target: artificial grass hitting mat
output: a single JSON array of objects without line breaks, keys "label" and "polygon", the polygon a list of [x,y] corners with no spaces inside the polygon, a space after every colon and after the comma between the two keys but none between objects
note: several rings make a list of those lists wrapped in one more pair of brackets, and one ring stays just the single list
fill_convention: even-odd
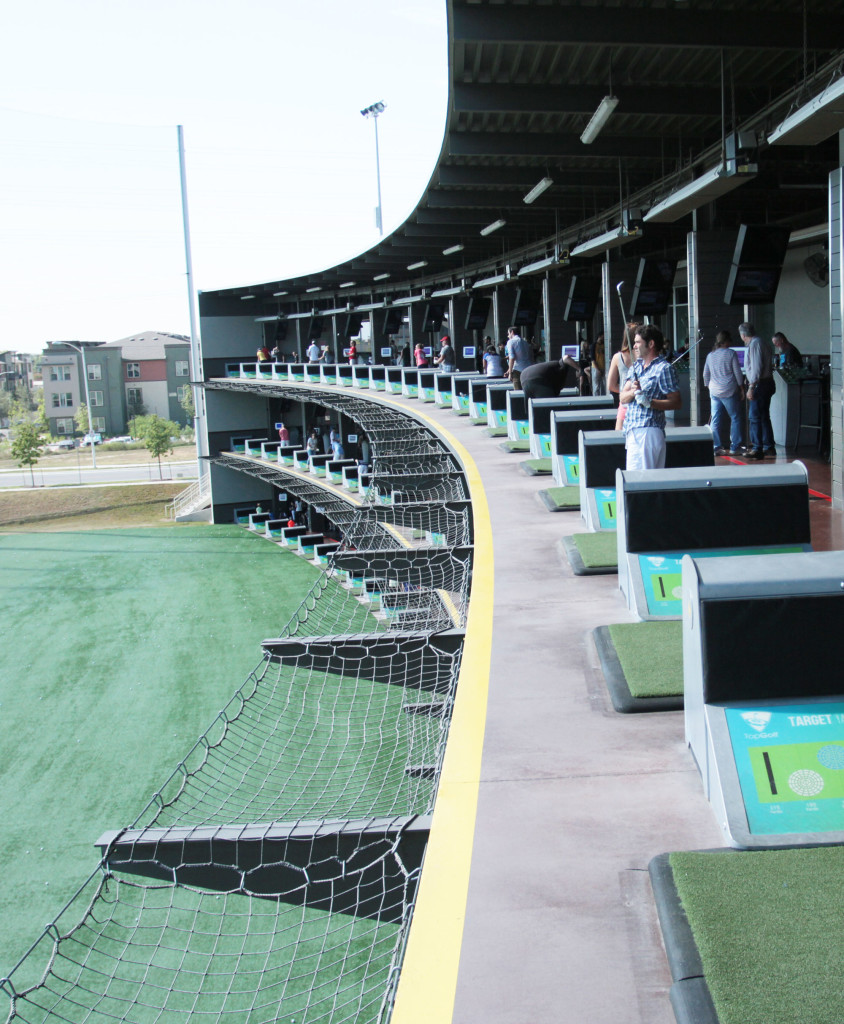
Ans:
[{"label": "artificial grass hitting mat", "polygon": [[833,847],[743,852],[723,851],[673,853],[656,858],[650,867],[673,980],[671,995],[678,1021],[700,1024],[839,1024],[844,1017],[844,991],[840,978],[844,952],[844,897],[840,888],[844,867],[844,847]]},{"label": "artificial grass hitting mat", "polygon": [[519,468],[525,475],[532,476],[552,475],[552,460],[549,458],[540,458],[538,459],[532,459],[524,460],[519,463]]},{"label": "artificial grass hitting mat", "polygon": [[576,511],[580,509],[580,490],[578,486],[572,485],[548,488],[539,492],[539,497],[544,506],[551,512]]},{"label": "artificial grass hitting mat", "polygon": [[617,534],[611,530],[591,533],[580,533],[564,538],[564,548],[575,575],[600,575],[617,573],[618,568],[617,557]]},{"label": "artificial grass hitting mat", "polygon": [[683,688],[682,621],[663,621],[617,624],[598,627],[593,633],[608,689],[615,709],[623,713],[678,710],[683,709]]},{"label": "artificial grass hitting mat", "polygon": [[20,957],[95,866],[98,857],[92,844],[105,829],[131,823],[156,789],[204,731],[261,658],[260,640],[277,635],[320,574],[319,569],[238,527],[190,524],[146,529],[15,534],[0,537],[0,611],[7,640],[0,647],[0,711],[3,717],[3,755],[0,765],[0,820],[4,825],[0,856],[0,976]]},{"label": "artificial grass hitting mat", "polygon": [[499,445],[499,448],[503,451],[509,453],[525,453],[530,451],[530,443],[525,440],[517,440],[519,441],[508,440]]},{"label": "artificial grass hitting mat", "polygon": [[487,427],[486,432],[485,430],[486,435],[492,438],[506,437],[508,433],[508,429],[506,425],[505,426],[495,427]]}]

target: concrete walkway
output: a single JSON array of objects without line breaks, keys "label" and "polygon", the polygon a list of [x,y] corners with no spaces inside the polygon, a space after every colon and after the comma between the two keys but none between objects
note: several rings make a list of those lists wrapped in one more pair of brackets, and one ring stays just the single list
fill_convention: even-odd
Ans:
[{"label": "concrete walkway", "polygon": [[614,576],[575,577],[559,549],[561,537],[584,529],[579,513],[549,513],[540,502],[537,492],[554,484],[551,477],[526,477],[518,467],[526,455],[507,454],[479,427],[449,411],[407,400],[407,408],[428,414],[463,444],[478,466],[487,495],[494,541],[495,573],[492,661],[478,809],[454,1015],[455,1024],[560,1024],[671,1024],[675,1018],[668,999],[670,980],[646,869],[651,858],[666,851],[722,846],[721,835],[702,790],[696,768],[684,742],[682,712],[622,716],[611,709],[590,631],[598,625],[632,621]]}]

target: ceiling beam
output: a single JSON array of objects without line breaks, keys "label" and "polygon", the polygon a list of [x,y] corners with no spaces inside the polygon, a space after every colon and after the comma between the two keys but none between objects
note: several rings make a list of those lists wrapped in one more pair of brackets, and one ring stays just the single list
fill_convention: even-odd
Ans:
[{"label": "ceiling beam", "polygon": [[[456,43],[476,43],[581,45],[685,49],[718,48],[739,50],[750,45],[757,49],[779,49],[799,52],[803,45],[802,13],[741,11],[695,11],[666,8],[615,8],[601,16],[594,7],[468,6],[454,2],[451,36]],[[835,47],[834,41],[844,38],[844,16],[828,11],[810,16],[807,26],[807,46],[809,50],[829,51]]]},{"label": "ceiling beam", "polygon": [[[449,156],[500,156],[553,158],[558,157],[605,157],[644,158],[658,167],[662,152],[671,153],[677,152],[677,140],[669,135],[659,139],[652,137],[618,137],[604,133],[591,145],[583,145],[578,135],[562,135],[557,133],[497,132],[470,132],[453,130],[448,133],[446,143]],[[702,148],[693,139],[687,138],[683,140],[686,149]]]},{"label": "ceiling beam", "polygon": [[[589,118],[607,92],[607,86],[590,87],[582,86],[516,85],[501,83],[479,85],[455,83],[452,90],[452,107],[457,112],[488,113],[546,113],[579,114]],[[619,99],[618,113],[634,113],[638,116],[694,115],[720,118],[722,110],[722,96],[719,88],[697,88],[674,83],[661,87],[641,87],[618,84],[612,91]],[[739,87],[735,92],[735,103],[739,109],[753,109],[765,103],[767,95],[763,88],[757,91]]]}]

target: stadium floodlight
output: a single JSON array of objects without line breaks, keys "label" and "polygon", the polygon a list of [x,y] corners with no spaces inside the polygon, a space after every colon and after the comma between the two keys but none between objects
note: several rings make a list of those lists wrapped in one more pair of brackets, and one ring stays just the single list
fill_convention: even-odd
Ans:
[{"label": "stadium floodlight", "polygon": [[359,111],[363,117],[367,118],[371,117],[374,123],[375,132],[376,168],[377,190],[377,204],[375,212],[376,226],[383,237],[383,226],[381,192],[380,171],[380,161],[378,131],[378,117],[385,109],[386,105],[383,101],[379,101]]},{"label": "stadium floodlight", "polygon": [[498,230],[506,225],[506,220],[502,219],[498,219],[481,229],[480,230],[480,235],[487,236]]},{"label": "stadium floodlight", "polygon": [[524,204],[531,204],[554,184],[553,179],[546,176],[537,183],[523,198]]},{"label": "stadium floodlight", "polygon": [[585,144],[590,144],[595,140],[606,124],[619,102],[617,97],[612,96],[603,97],[581,136],[581,142]]}]

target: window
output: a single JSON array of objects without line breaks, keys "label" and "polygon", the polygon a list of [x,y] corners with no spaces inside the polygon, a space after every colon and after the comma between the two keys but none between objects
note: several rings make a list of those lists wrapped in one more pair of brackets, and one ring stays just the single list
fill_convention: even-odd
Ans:
[{"label": "window", "polygon": [[92,417],[91,421],[93,430],[94,432],[105,433],[106,427],[106,421],[104,417]]},{"label": "window", "polygon": [[50,367],[50,381],[66,381],[71,379],[71,367],[59,365]]},{"label": "window", "polygon": [[189,362],[186,360],[175,360],[175,375],[178,377],[189,376]]},{"label": "window", "polygon": [[99,406],[103,406],[103,391],[93,390],[89,392],[90,398],[90,403],[92,407]]},{"label": "window", "polygon": [[87,364],[87,372],[88,380],[102,380],[102,368],[101,364]]},{"label": "window", "polygon": [[140,378],[141,375],[140,370],[140,364],[136,362],[128,362],[126,365],[126,378]]},{"label": "window", "polygon": [[177,398],[180,403],[184,401],[187,395],[191,393],[191,385],[184,385],[177,387]]},{"label": "window", "polygon": [[143,399],[142,388],[127,388],[127,401],[130,406],[138,406],[143,404]]},{"label": "window", "polygon": [[71,418],[58,418],[56,421],[56,433],[59,435],[63,435],[72,434],[74,431],[74,420]]},{"label": "window", "polygon": [[73,393],[54,393],[52,396],[52,407],[69,407],[73,405]]}]

